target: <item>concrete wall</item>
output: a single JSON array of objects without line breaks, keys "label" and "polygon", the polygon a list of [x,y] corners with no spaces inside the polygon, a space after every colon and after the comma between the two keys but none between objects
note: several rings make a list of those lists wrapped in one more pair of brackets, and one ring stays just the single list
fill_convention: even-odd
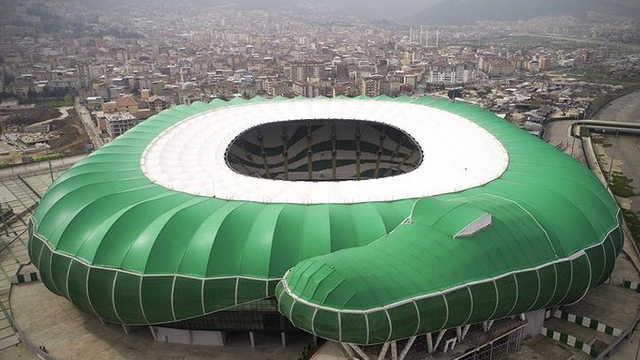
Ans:
[{"label": "concrete wall", "polygon": [[149,327],[156,341],[192,345],[219,346],[224,346],[224,333],[219,331],[208,331],[186,330],[152,326]]},{"label": "concrete wall", "polygon": [[525,315],[528,322],[523,331],[523,338],[526,338],[540,334],[542,328],[544,323],[545,317],[545,309],[535,311],[526,313]]}]

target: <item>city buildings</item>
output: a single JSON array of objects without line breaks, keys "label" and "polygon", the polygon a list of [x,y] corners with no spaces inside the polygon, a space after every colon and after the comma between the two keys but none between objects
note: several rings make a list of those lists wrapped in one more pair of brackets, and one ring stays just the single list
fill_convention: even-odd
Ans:
[{"label": "city buildings", "polygon": [[115,112],[105,114],[106,130],[109,136],[113,139],[123,134],[127,131],[136,126],[140,122],[137,118],[131,114],[127,112]]}]

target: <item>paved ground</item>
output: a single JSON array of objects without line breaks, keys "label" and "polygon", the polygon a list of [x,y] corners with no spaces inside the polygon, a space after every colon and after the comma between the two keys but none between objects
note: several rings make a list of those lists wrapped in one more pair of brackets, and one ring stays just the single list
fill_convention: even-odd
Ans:
[{"label": "paved ground", "polygon": [[[640,191],[640,137],[620,136],[617,143],[616,159],[619,161],[614,161],[614,169],[618,171],[622,171],[626,176],[633,179],[632,184],[637,191]],[[610,105],[599,112],[596,117],[603,120],[622,121],[640,121],[640,91],[635,92],[620,98],[611,103]],[[636,326],[636,330],[631,336],[629,341],[625,341],[617,348],[615,353],[610,358],[616,360],[636,360],[640,359],[638,356],[640,348],[640,333]],[[605,155],[603,161],[605,167],[610,164],[610,159],[614,146],[607,148],[600,146],[599,148]],[[636,196],[633,201],[629,204],[635,211],[640,211],[640,202]],[[605,137],[605,143],[616,144],[615,136],[609,135]]]},{"label": "paved ground", "polygon": [[[46,173],[49,178],[49,184],[51,181],[48,171],[49,171],[49,162],[46,161],[38,162],[8,167],[0,169],[0,180],[15,177],[19,174],[23,176],[27,176]],[[62,158],[55,159],[51,160],[51,165],[54,172],[54,178],[57,177],[57,173],[67,168],[86,157],[86,155],[78,155]]]},{"label": "paved ground", "polygon": [[280,346],[280,334],[256,334],[256,347],[251,349],[248,333],[233,333],[224,347],[206,346],[190,346],[164,343],[155,341],[146,327],[141,327],[126,335],[121,327],[109,324],[103,325],[95,316],[83,313],[75,308],[70,302],[49,292],[41,282],[34,282],[15,286],[12,291],[11,298],[13,317],[28,341],[36,346],[44,346],[48,351],[48,355],[59,360],[85,360],[90,355],[91,360],[126,360],[149,359],[202,360],[206,359],[229,360],[296,360],[302,353],[305,346],[313,341],[310,335],[301,334],[288,336],[288,346],[284,348]]},{"label": "paved ground", "polygon": [[40,360],[40,358],[35,354],[31,352],[21,343],[19,343],[0,352],[0,360]]},{"label": "paved ground", "polygon": [[634,325],[637,316],[640,308],[640,293],[632,291],[618,286],[604,284],[592,290],[591,290],[583,300],[575,304],[563,307],[562,310],[575,315],[588,317],[611,326],[624,330],[629,328]]},{"label": "paved ground", "polygon": [[593,360],[593,358],[579,350],[561,343],[555,341],[547,337],[540,335],[522,341],[521,351],[510,355],[506,357],[506,360]]},{"label": "paved ground", "polygon": [[[12,225],[6,231],[0,232],[0,351],[18,344],[18,340],[10,325],[12,320],[9,309],[9,301],[10,278],[18,269],[21,264],[29,263],[27,248],[28,237],[26,232],[29,215],[27,215]],[[10,206],[16,214],[24,212],[39,200],[38,196],[16,177],[0,179],[0,203],[4,207]],[[24,178],[34,190],[40,194],[45,192],[52,180],[49,173],[37,175],[29,176]],[[54,171],[54,177],[58,177],[58,172]],[[1,169],[0,174],[8,169]]]},{"label": "paved ground", "polygon": [[633,122],[632,121],[640,122],[640,90],[639,90],[615,100],[598,112],[595,117],[602,120]]},{"label": "paved ground", "polygon": [[76,100],[75,108],[77,113],[80,117],[87,133],[91,140],[94,145],[95,151],[105,145],[101,138],[98,130],[94,124],[90,114],[88,110],[84,107],[80,105],[78,101]]},{"label": "paved ground", "polygon": [[550,123],[546,128],[543,139],[551,145],[556,147],[567,154],[571,155],[585,165],[584,151],[580,139],[574,139],[570,134],[571,124],[575,121],[569,120],[565,121],[558,121]]},{"label": "paved ground", "polygon": [[344,352],[337,343],[328,341],[312,356],[310,360],[345,360]]}]

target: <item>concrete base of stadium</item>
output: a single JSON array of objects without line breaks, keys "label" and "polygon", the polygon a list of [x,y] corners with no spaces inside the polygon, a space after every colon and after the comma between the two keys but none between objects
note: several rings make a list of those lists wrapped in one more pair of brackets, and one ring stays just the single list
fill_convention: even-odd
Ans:
[{"label": "concrete base of stadium", "polygon": [[254,333],[255,348],[251,346],[251,341],[248,332],[228,333],[226,339],[225,346],[207,346],[174,344],[156,341],[148,327],[135,327],[127,329],[128,335],[121,326],[102,323],[94,316],[80,312],[67,300],[48,291],[40,281],[12,286],[10,298],[10,305],[15,325],[25,346],[30,350],[37,353],[41,359],[52,360],[82,360],[90,358],[94,360],[172,359],[187,360],[215,359],[226,360],[240,359],[245,360],[297,360],[303,354],[305,347],[313,342],[312,336],[300,333],[287,335],[287,346],[283,348],[281,334]]}]

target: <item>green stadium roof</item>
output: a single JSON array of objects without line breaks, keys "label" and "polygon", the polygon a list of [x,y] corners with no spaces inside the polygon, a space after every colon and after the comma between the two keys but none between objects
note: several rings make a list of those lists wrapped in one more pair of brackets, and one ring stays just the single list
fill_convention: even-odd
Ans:
[{"label": "green stadium roof", "polygon": [[[619,212],[614,200],[589,170],[558,150],[483,109],[459,102],[424,97],[416,99],[402,98],[391,100],[339,99],[248,101],[197,103],[168,110],[154,116],[81,161],[57,179],[44,196],[30,223],[29,253],[48,289],[71,300],[78,308],[112,322],[126,324],[161,324],[197,317],[248,302],[277,296],[280,311],[296,326],[324,338],[359,344],[374,344],[573,302],[609,277],[622,246]],[[274,191],[262,201],[247,195],[242,181],[213,184],[209,194],[207,179],[185,173],[165,174],[182,166],[181,158],[160,158],[153,164],[143,159],[175,129],[203,114],[206,127],[216,129],[216,114],[220,109],[271,104],[289,104],[303,110],[321,101],[339,108],[341,104],[370,103],[393,110],[391,103],[417,105],[464,119],[500,143],[493,154],[504,148],[504,158],[482,165],[468,187],[453,191],[449,181],[431,181],[441,175],[435,171],[425,176],[425,185],[414,181],[405,198],[397,189],[418,170],[383,181],[380,192],[389,191],[389,200],[374,192],[368,202],[353,194],[351,200],[335,201],[336,197],[305,197],[309,188],[326,186],[330,194],[344,191],[343,195],[387,179],[322,183],[261,180],[279,189],[298,186],[299,193],[286,202]],[[182,137],[184,151],[205,145],[194,145]],[[452,152],[472,143],[450,142]],[[224,185],[233,196],[220,197]],[[434,153],[424,154],[426,167]],[[211,159],[213,165],[227,160]],[[432,119],[424,125],[445,120]],[[436,126],[432,131],[447,130]]]}]

